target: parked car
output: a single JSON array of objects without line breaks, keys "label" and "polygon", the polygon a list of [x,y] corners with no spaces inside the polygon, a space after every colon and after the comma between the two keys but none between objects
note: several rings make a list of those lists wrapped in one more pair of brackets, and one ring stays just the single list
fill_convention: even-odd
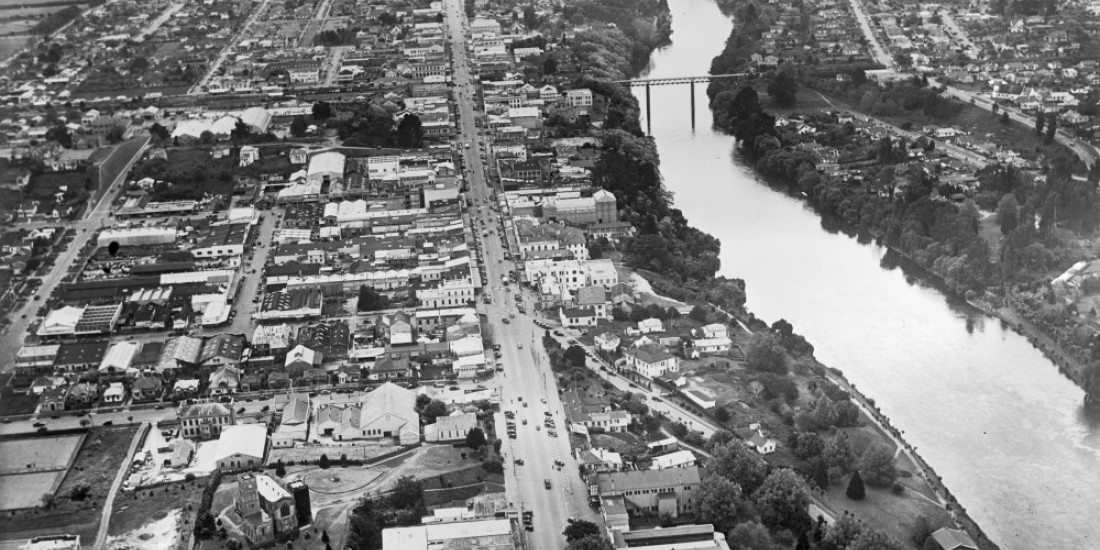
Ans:
[{"label": "parked car", "polygon": [[544,485],[547,490],[551,489],[552,488],[551,481],[548,479],[544,479]]}]

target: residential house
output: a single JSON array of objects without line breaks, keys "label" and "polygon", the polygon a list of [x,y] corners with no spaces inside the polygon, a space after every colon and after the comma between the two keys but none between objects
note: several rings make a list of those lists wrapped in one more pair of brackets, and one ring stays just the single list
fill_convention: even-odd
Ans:
[{"label": "residential house", "polygon": [[941,550],[977,550],[978,546],[973,540],[968,533],[962,530],[949,528],[944,527],[934,532],[930,535]]},{"label": "residential house", "polygon": [[208,393],[212,396],[231,394],[237,392],[240,384],[241,376],[241,370],[235,367],[226,365],[219,368],[209,375]]},{"label": "residential house", "polygon": [[642,334],[647,334],[659,332],[663,332],[664,330],[663,324],[661,320],[656,318],[650,318],[637,322],[637,330]]},{"label": "residential house", "polygon": [[153,401],[160,398],[164,388],[163,380],[159,376],[153,375],[148,376],[143,376],[134,380],[132,387],[133,398],[135,402]]},{"label": "residential house", "polygon": [[434,423],[424,426],[424,441],[434,443],[463,441],[469,432],[477,426],[477,419],[475,413],[463,413],[457,410],[456,413],[448,416],[437,417]]},{"label": "residential house", "polygon": [[761,430],[757,428],[754,434],[746,442],[747,445],[754,449],[760,454],[764,455],[769,454],[775,451],[777,446],[777,442],[775,439],[765,436]]},{"label": "residential house", "polygon": [[697,458],[690,450],[684,449],[667,454],[654,457],[650,470],[659,470],[671,468],[683,468],[697,466]]},{"label": "residential house", "polygon": [[654,345],[644,345],[639,347],[631,347],[624,351],[625,364],[627,369],[649,379],[656,378],[667,372],[679,372],[679,359]]},{"label": "residential house", "polygon": [[40,414],[58,412],[65,410],[66,406],[66,397],[68,392],[67,388],[61,387],[52,387],[40,393],[38,407],[36,412]]},{"label": "residential house", "polygon": [[559,310],[559,318],[563,327],[589,327],[596,326],[599,318],[595,309],[591,307],[564,307]]}]

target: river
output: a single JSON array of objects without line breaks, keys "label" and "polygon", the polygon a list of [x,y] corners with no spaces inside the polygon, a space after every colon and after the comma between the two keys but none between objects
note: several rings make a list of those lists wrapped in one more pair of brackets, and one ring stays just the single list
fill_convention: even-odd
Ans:
[{"label": "river", "polygon": [[[938,474],[959,501],[993,540],[1006,549],[1100,548],[1100,419],[1087,417],[1082,409],[1083,393],[1023,337],[967,306],[951,299],[884,260],[885,248],[858,240],[827,223],[802,200],[766,186],[733,151],[733,138],[713,132],[704,86],[696,86],[697,128],[691,126],[687,86],[652,87],[652,131],[660,152],[664,182],[691,223],[721,239],[722,274],[746,280],[749,309],[768,322],[784,317],[815,346],[818,359],[837,369],[877,404]],[[668,0],[673,14],[673,43],[655,52],[644,77],[669,77],[707,74],[711,59],[720,52],[733,24],[709,0]],[[645,128],[645,90],[635,88],[642,107]]]}]

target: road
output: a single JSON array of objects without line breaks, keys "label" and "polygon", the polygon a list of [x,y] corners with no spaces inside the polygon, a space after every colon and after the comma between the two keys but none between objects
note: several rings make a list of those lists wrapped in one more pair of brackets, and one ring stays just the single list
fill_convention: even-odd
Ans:
[{"label": "road", "polygon": [[236,46],[247,36],[248,31],[261,15],[266,12],[271,0],[264,0],[261,4],[255,8],[246,20],[237,35],[232,38],[221,51],[204,76],[195,84],[191,88],[187,93],[190,95],[206,94],[206,88],[213,77],[216,76],[221,66],[234,51]]},{"label": "road", "polygon": [[875,60],[888,69],[893,68],[895,64],[893,59],[888,50],[881,45],[873,31],[870,19],[864,10],[861,0],[849,0],[851,8],[857,19],[864,35],[867,39],[870,46],[871,53]]},{"label": "road", "polygon": [[[965,90],[943,84],[933,78],[929,78],[929,85],[943,87],[943,96],[955,98],[992,112],[995,104],[1000,112],[1007,112],[1010,119],[1028,127],[1034,127],[1036,118],[1020,111],[1016,108],[998,104],[992,99],[977,92]],[[1054,140],[1070,149],[1090,168],[1100,159],[1100,151],[1094,145],[1074,137],[1063,130],[1058,130]]]},{"label": "road", "polygon": [[150,36],[154,33],[170,18],[177,12],[181,10],[185,5],[183,2],[171,5],[146,26],[137,36],[146,37]]},{"label": "road", "polygon": [[[446,0],[447,30],[452,47],[454,80],[459,119],[459,146],[463,152],[471,196],[477,205],[471,209],[471,217],[477,220],[474,230],[483,220],[490,235],[482,240],[486,280],[484,290],[491,298],[491,303],[479,306],[488,317],[494,342],[500,345],[504,372],[500,378],[502,410],[515,412],[517,439],[505,438],[502,450],[506,458],[505,481],[507,498],[515,507],[533,511],[533,531],[528,533],[528,548],[549,550],[561,548],[564,542],[561,534],[569,518],[586,519],[601,524],[601,518],[588,506],[587,489],[580,477],[577,463],[572,459],[563,410],[549,363],[541,347],[542,330],[535,325],[532,318],[518,313],[510,289],[501,281],[512,265],[505,261],[498,216],[490,206],[490,193],[479,153],[481,146],[474,121],[473,83],[466,52],[465,17],[460,0]],[[551,413],[559,437],[550,437],[543,426],[547,411]],[[498,435],[506,434],[504,414],[496,414]],[[560,470],[554,466],[555,459],[565,464]],[[524,465],[516,464],[515,459],[523,459]],[[549,479],[550,489],[545,486]]]},{"label": "road", "polygon": [[[122,183],[136,160],[140,158],[148,147],[147,143],[130,159],[126,167],[110,185],[97,204],[91,207],[83,220],[62,224],[67,228],[73,228],[76,233],[74,239],[65,250],[60,253],[49,273],[44,276],[36,295],[45,298],[52,294],[95,231],[105,223],[111,210],[111,206],[122,190]],[[38,318],[37,311],[42,305],[43,299],[36,300],[32,299],[11,313],[12,322],[0,336],[0,357],[13,357],[23,344],[28,326]],[[0,371],[7,371],[12,367],[11,363],[0,364]]]}]

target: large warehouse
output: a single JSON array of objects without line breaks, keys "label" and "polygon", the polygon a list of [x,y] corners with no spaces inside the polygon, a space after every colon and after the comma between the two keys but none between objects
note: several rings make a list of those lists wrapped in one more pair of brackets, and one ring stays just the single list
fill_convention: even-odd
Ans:
[{"label": "large warehouse", "polygon": [[115,242],[122,246],[133,246],[163,244],[170,244],[175,242],[177,235],[176,229],[164,227],[136,227],[132,228],[111,228],[101,231],[97,238],[97,246],[106,247]]}]

